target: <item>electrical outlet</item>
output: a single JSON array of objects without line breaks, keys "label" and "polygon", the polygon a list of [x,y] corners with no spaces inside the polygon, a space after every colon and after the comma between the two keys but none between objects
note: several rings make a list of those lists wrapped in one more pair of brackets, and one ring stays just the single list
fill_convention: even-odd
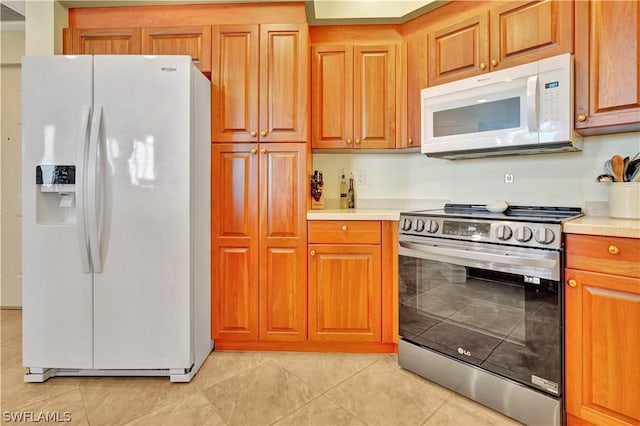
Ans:
[{"label": "electrical outlet", "polygon": [[363,186],[366,185],[366,172],[363,170],[358,170],[355,172],[356,182],[359,186]]},{"label": "electrical outlet", "polygon": [[514,183],[514,174],[512,173],[506,173],[504,176],[504,181],[506,184],[510,184]]}]

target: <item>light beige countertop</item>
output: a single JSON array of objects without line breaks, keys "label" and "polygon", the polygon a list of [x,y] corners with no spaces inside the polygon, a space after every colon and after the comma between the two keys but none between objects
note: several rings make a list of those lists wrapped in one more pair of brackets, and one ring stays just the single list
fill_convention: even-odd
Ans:
[{"label": "light beige countertop", "polygon": [[401,210],[387,209],[363,209],[357,208],[355,209],[333,209],[311,210],[307,210],[307,220],[381,220],[398,221]]},{"label": "light beige countertop", "polygon": [[634,238],[640,238],[640,220],[634,219],[623,219],[611,218],[607,216],[583,216],[574,220],[567,222],[563,225],[563,232],[568,233],[623,237]]}]

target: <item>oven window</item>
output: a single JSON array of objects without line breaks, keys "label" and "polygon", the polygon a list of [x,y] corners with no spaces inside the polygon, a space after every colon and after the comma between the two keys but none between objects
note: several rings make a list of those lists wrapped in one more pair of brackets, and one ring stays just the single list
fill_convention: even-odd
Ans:
[{"label": "oven window", "polygon": [[558,282],[540,279],[538,284],[526,283],[523,276],[493,271],[489,269],[476,269],[453,264],[404,256],[399,256],[399,320],[400,334],[403,339],[439,352],[554,395],[559,395],[561,388],[561,306]]},{"label": "oven window", "polygon": [[504,99],[440,111],[433,112],[433,127],[434,137],[438,137],[483,132],[487,131],[507,129],[520,127],[520,97]]}]

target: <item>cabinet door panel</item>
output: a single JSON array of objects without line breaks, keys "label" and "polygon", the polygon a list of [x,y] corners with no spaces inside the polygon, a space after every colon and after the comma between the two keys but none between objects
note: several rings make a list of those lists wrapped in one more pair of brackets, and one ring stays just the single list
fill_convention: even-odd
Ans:
[{"label": "cabinet door panel", "polygon": [[72,54],[141,54],[141,28],[108,28],[106,29],[71,29],[72,37]]},{"label": "cabinet door panel", "polygon": [[212,151],[212,315],[212,334],[214,338],[219,338],[240,340],[257,339],[258,335],[258,212],[257,208],[258,202],[258,155],[251,150],[257,150],[257,144],[212,144]]},{"label": "cabinet door panel", "polygon": [[307,314],[306,303],[307,299],[306,272],[306,251],[304,247],[267,247],[262,253],[261,268],[264,272],[260,280],[260,340],[288,341],[301,341],[306,340],[307,323]]},{"label": "cabinet door panel", "polygon": [[354,53],[354,142],[357,148],[395,148],[395,46],[390,45],[382,46],[355,46]]},{"label": "cabinet door panel", "polygon": [[180,26],[178,27],[145,27],[142,31],[142,53],[154,55],[176,55],[181,54],[190,55],[193,61],[202,72],[206,73],[211,71],[211,26]]},{"label": "cabinet door panel", "polygon": [[233,141],[242,142],[248,142],[257,141],[258,123],[258,62],[259,58],[258,25],[225,25],[212,27],[214,65],[212,69],[212,141],[217,142]]},{"label": "cabinet door panel", "polygon": [[638,70],[640,66],[640,4],[636,1],[580,1],[575,4],[576,15],[575,90],[576,106],[574,114],[586,116],[583,121],[576,119],[575,127],[583,135],[603,134],[640,130],[640,91]]},{"label": "cabinet door panel", "polygon": [[490,9],[490,53],[492,70],[500,69],[572,51],[573,11],[573,2],[545,0],[539,1],[506,2]]},{"label": "cabinet door panel", "polygon": [[259,126],[261,142],[303,142],[307,141],[308,123],[308,30],[306,24],[262,24],[260,28],[260,116]]},{"label": "cabinet door panel", "polygon": [[222,247],[218,242],[214,242],[213,247],[212,300],[212,337],[230,340],[253,340],[258,338],[258,310],[257,257],[253,247],[249,246],[241,247]]},{"label": "cabinet door panel", "polygon": [[306,307],[307,303],[306,260],[306,209],[307,178],[306,169],[307,145],[303,143],[287,143],[285,144],[261,144],[260,155],[260,328],[260,338],[264,340],[289,341],[306,340]]},{"label": "cabinet door panel", "polygon": [[257,145],[253,144],[231,145],[227,144],[221,145],[214,144],[212,148],[212,211],[212,232],[214,236],[234,238],[251,238],[257,236],[258,214],[258,190],[257,186],[258,172],[258,155],[251,150],[257,150]]},{"label": "cabinet door panel", "polygon": [[489,54],[489,41],[488,13],[485,12],[472,17],[429,34],[428,38],[429,54],[429,65],[428,69],[429,81],[429,86],[440,84],[483,73],[489,70],[488,58]]},{"label": "cabinet door panel", "polygon": [[306,241],[306,192],[307,184],[306,167],[307,145],[299,143],[300,144],[277,144],[261,145],[260,154],[260,181],[261,185],[260,216],[261,243],[267,245],[287,243],[296,245],[302,239]]},{"label": "cabinet door panel", "polygon": [[353,148],[353,48],[341,45],[334,46],[313,46],[312,51],[312,113],[312,148]]},{"label": "cabinet door panel", "polygon": [[380,246],[374,245],[309,245],[310,252],[309,261],[309,341],[333,341],[372,342],[381,340],[381,297]]},{"label": "cabinet door panel", "polygon": [[637,424],[640,420],[640,407],[637,403],[637,391],[640,387],[640,367],[637,361],[640,357],[640,334],[637,326],[640,322],[640,279],[567,269],[565,277],[576,281],[576,287],[565,286],[566,298],[566,401],[568,413],[594,424]]},{"label": "cabinet door panel", "polygon": [[432,70],[427,65],[427,36],[426,32],[421,32],[411,36],[406,39],[406,66],[402,68],[406,71],[406,118],[407,122],[406,135],[400,143],[395,145],[402,147],[419,147],[421,139],[421,89],[427,88],[427,80],[428,70]]}]

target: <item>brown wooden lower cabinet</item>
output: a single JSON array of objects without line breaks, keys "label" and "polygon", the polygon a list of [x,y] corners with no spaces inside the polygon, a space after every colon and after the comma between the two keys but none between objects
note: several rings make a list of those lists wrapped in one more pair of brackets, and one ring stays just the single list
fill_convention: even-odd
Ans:
[{"label": "brown wooden lower cabinet", "polygon": [[212,336],[216,341],[216,348],[221,349],[226,345],[238,349],[246,349],[258,342],[290,342],[303,341],[307,339],[306,312],[307,297],[306,292],[306,241],[307,145],[303,143],[259,144],[214,144],[212,146]]},{"label": "brown wooden lower cabinet", "polygon": [[566,342],[565,359],[565,400],[568,425],[640,425],[640,302],[640,239],[577,235],[567,235],[567,261],[565,293]]},{"label": "brown wooden lower cabinet", "polygon": [[381,296],[380,245],[322,244],[310,244],[308,261],[309,315],[308,333],[310,341],[381,342]]},{"label": "brown wooden lower cabinet", "polygon": [[[271,245],[264,251],[251,243],[251,222],[228,216],[233,212],[225,210],[214,215],[214,260],[216,264],[213,283],[212,328],[217,350],[263,350],[341,352],[395,352],[397,347],[397,221],[309,221],[307,254],[300,253],[297,247]],[[233,180],[231,175],[224,176],[224,170],[235,169],[237,176],[251,175],[251,149],[239,149],[238,145],[213,145],[221,182]],[[251,198],[252,189],[234,185],[235,190],[224,192],[230,196],[245,193],[245,198]],[[254,263],[256,256],[250,253],[258,251],[260,268]],[[230,205],[221,194],[217,195],[223,205]],[[306,286],[302,285],[301,273],[306,274]],[[307,263],[299,262],[300,256],[306,256]],[[228,227],[228,232],[221,232],[221,228]]]}]

